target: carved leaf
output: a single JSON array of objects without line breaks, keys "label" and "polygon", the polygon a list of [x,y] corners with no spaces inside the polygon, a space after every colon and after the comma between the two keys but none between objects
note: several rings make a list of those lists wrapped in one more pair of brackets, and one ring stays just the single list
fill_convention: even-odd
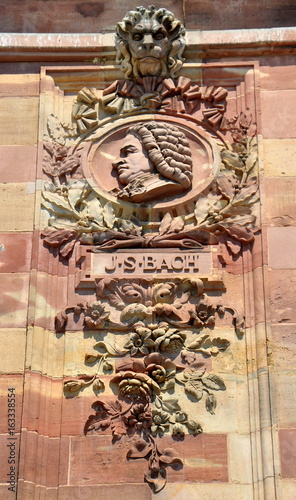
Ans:
[{"label": "carved leaf", "polygon": [[80,162],[80,159],[78,155],[70,155],[70,156],[65,159],[65,160],[61,162],[58,168],[59,174],[60,175],[68,173],[70,173],[79,166]]},{"label": "carved leaf", "polygon": [[256,152],[252,151],[248,156],[246,160],[246,171],[249,172],[253,169],[256,164],[257,160],[257,156]]},{"label": "carved leaf", "polygon": [[214,390],[225,390],[226,388],[224,381],[218,376],[214,374],[210,374],[202,378],[202,383],[208,388]]},{"label": "carved leaf", "polygon": [[212,345],[216,347],[221,351],[223,351],[227,349],[229,347],[230,343],[227,339],[222,339],[224,338],[217,337],[212,340]]},{"label": "carved leaf", "polygon": [[133,442],[133,443],[132,447],[128,450],[127,454],[127,458],[145,458],[152,450],[151,445],[147,443],[144,439],[138,439]]},{"label": "carved leaf", "polygon": [[76,236],[72,236],[74,237],[66,243],[62,244],[60,248],[60,255],[65,258],[66,258],[69,256],[73,249],[75,245],[76,241]]},{"label": "carved leaf", "polygon": [[107,202],[103,209],[103,215],[106,226],[110,229],[111,229],[114,227],[115,219],[115,214],[112,203],[110,201],[108,202]]},{"label": "carved leaf", "polygon": [[178,457],[176,455],[176,451],[171,448],[165,448],[162,455],[159,457],[159,461],[164,464],[169,465],[177,463],[181,465],[183,465],[183,464],[182,460]]},{"label": "carved leaf", "polygon": [[[167,481],[166,478],[166,471],[164,468],[160,468],[158,472],[157,471],[157,476],[155,479],[155,472],[149,471],[145,474],[145,479],[151,486],[154,493],[157,493],[162,490],[165,486]],[[153,478],[152,476],[153,473]]]},{"label": "carved leaf", "polygon": [[190,382],[192,383],[190,384],[186,384],[185,387],[185,391],[189,394],[191,395],[198,401],[202,398],[203,394],[203,390],[199,387],[201,387],[199,383]]},{"label": "carved leaf", "polygon": [[42,232],[42,236],[44,237],[45,241],[48,245],[56,247],[60,246],[64,242],[68,241],[78,234],[77,233],[77,232],[73,230],[53,230],[47,229]]},{"label": "carved leaf", "polygon": [[192,350],[198,350],[202,347],[206,348],[211,346],[211,341],[209,337],[209,335],[205,334],[207,335],[203,335],[193,342],[187,347],[187,349]]},{"label": "carved leaf", "polygon": [[179,404],[177,399],[167,399],[162,401],[162,409],[165,411],[169,412],[173,412],[181,410],[181,408]]},{"label": "carved leaf", "polygon": [[195,207],[194,213],[196,220],[197,225],[200,225],[206,219],[211,206],[211,204],[206,196],[202,195],[201,195],[197,201]]},{"label": "carved leaf", "polygon": [[234,196],[235,192],[234,177],[231,177],[224,175],[222,176],[218,176],[217,183],[218,188],[220,192],[223,196],[229,200],[232,200]]},{"label": "carved leaf", "polygon": [[64,383],[64,390],[68,392],[74,392],[79,391],[85,384],[81,381],[75,380],[71,380]]},{"label": "carved leaf", "polygon": [[254,235],[249,229],[236,225],[232,225],[234,226],[224,227],[224,228],[227,234],[229,234],[232,238],[236,239],[241,242],[245,243],[249,243],[253,241],[254,239]]},{"label": "carved leaf", "polygon": [[159,235],[162,235],[166,233],[170,229],[172,221],[172,217],[171,217],[170,213],[166,213],[161,222],[159,229]]},{"label": "carved leaf", "polygon": [[214,395],[212,394],[208,394],[206,398],[206,408],[209,413],[214,414],[216,409],[217,401]]},{"label": "carved leaf", "polygon": [[49,134],[52,139],[60,144],[64,144],[65,143],[65,139],[63,136],[63,131],[62,127],[58,118],[51,114],[48,118],[47,123],[47,127]]},{"label": "carved leaf", "polygon": [[184,227],[184,220],[182,216],[180,216],[173,219],[169,229],[169,232],[173,232],[177,233],[181,231]]},{"label": "carved leaf", "polygon": [[103,211],[102,206],[99,200],[99,199],[92,195],[92,196],[88,198],[87,202],[87,206],[88,214],[92,217],[94,217],[94,221],[100,226],[103,227],[104,225]]},{"label": "carved leaf", "polygon": [[239,156],[237,153],[227,150],[222,150],[221,154],[221,158],[223,163],[227,168],[242,171],[244,170],[244,165]]},{"label": "carved leaf", "polygon": [[257,191],[258,191],[258,187],[256,184],[252,184],[242,189],[241,190],[235,198],[234,198],[232,202],[232,206],[241,205],[243,204],[253,196],[254,196]]},{"label": "carved leaf", "polygon": [[72,208],[69,204],[65,199],[65,198],[49,191],[43,191],[42,195],[44,199],[50,203],[50,205],[46,205],[46,208],[56,215],[60,216],[59,215],[77,219],[78,221],[80,217],[78,213],[74,210]]},{"label": "carved leaf", "polygon": [[85,362],[88,363],[93,363],[99,359],[99,358],[103,356],[100,354],[86,354],[85,357]]},{"label": "carved leaf", "polygon": [[104,355],[106,352],[112,355],[113,356],[119,356],[123,354],[123,351],[122,351],[114,346],[106,342],[101,341],[97,343],[94,346],[95,349],[99,349],[102,348],[102,352],[100,353],[99,351],[98,357]]}]

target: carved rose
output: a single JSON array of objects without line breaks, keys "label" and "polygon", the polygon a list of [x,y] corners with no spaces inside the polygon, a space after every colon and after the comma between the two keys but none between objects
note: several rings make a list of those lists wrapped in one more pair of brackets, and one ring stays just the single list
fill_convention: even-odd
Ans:
[{"label": "carved rose", "polygon": [[145,400],[150,399],[151,395],[160,393],[160,389],[158,385],[154,381],[154,380],[147,375],[143,373],[136,373],[132,371],[122,371],[115,375],[110,382],[114,383],[118,383],[119,391],[120,395],[134,400]]},{"label": "carved rose", "polygon": [[183,332],[176,329],[168,329],[168,327],[161,327],[163,328],[158,328],[153,331],[153,338],[157,340],[155,340],[155,344],[156,350],[163,352],[172,353],[180,351],[183,347],[186,339],[186,334]]},{"label": "carved rose", "polygon": [[148,429],[150,429],[152,421],[152,419],[151,412],[146,408],[144,404],[137,404],[135,405],[134,405],[130,413],[130,415],[123,417],[123,419],[125,423],[128,427],[133,427],[137,430]]},{"label": "carved rose", "polygon": [[160,391],[160,387],[162,390],[166,390],[174,388],[175,384],[176,366],[172,361],[164,357],[159,353],[151,353],[142,359],[135,359],[132,363],[128,363],[120,369],[131,369],[135,372],[137,372],[140,374],[144,374],[149,377],[158,388],[158,394]]}]

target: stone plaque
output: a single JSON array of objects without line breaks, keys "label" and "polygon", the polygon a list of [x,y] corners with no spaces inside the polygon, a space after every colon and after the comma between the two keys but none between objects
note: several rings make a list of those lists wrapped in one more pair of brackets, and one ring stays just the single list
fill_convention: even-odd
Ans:
[{"label": "stone plaque", "polygon": [[147,252],[142,251],[141,253],[122,252],[108,253],[101,252],[92,255],[92,270],[91,274],[96,276],[101,275],[140,275],[153,274],[166,275],[189,273],[204,275],[210,275],[212,271],[212,256],[210,251],[178,252],[167,252],[163,253]]}]

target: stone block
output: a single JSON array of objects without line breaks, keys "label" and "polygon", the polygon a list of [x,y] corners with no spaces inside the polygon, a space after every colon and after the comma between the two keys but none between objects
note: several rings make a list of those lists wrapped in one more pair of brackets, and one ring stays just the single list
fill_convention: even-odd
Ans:
[{"label": "stone block", "polygon": [[284,138],[296,138],[296,90],[286,90],[284,91],[263,91],[260,93],[261,99],[262,127],[262,134],[264,139],[270,139],[275,138],[279,139]]},{"label": "stone block", "polygon": [[285,90],[287,89],[292,90],[296,90],[296,73],[295,62],[292,54],[290,55],[282,56],[279,64],[274,64],[271,57],[264,58],[264,56],[261,60],[259,76],[260,74],[260,88],[263,90]]},{"label": "stone block", "polygon": [[22,373],[24,370],[25,355],[26,341],[26,329],[14,329],[4,330],[0,329],[0,342],[1,348],[0,369],[0,373]]},{"label": "stone block", "polygon": [[0,328],[25,328],[27,324],[27,307],[28,303],[29,281],[30,276],[28,273],[12,274],[6,274],[2,273],[0,281],[0,308],[1,312],[0,321]]},{"label": "stone block", "polygon": [[58,500],[69,500],[70,497],[73,500],[104,500],[108,499],[117,500],[152,500],[152,494],[149,485],[140,483],[142,484],[123,484],[115,485],[117,484],[110,485],[102,484],[94,486],[84,485],[86,486],[59,486]]},{"label": "stone block", "polygon": [[253,480],[252,473],[252,458],[251,441],[249,433],[245,435],[237,434],[229,434],[228,437],[229,470],[229,481],[232,483],[247,484],[251,485]]},{"label": "stone block", "polygon": [[[147,469],[147,463],[146,459],[126,460],[126,454],[131,445],[131,437],[122,438],[119,442],[111,444],[109,436],[100,436],[92,434],[85,437],[73,437],[71,447],[70,485],[96,484],[99,478],[104,484],[121,483],[133,484],[142,482]],[[222,482],[228,482],[227,461],[227,442],[226,435],[218,434],[202,434],[198,436],[186,435],[184,441],[175,441],[168,437],[160,438],[158,443],[160,448],[170,447],[176,451],[176,455],[184,459],[184,468],[167,468],[168,482],[188,481],[192,482],[199,481],[207,483],[215,481]]]},{"label": "stone block", "polygon": [[291,269],[296,268],[296,254],[294,251],[296,244],[296,227],[271,227],[267,228],[268,238],[269,267],[276,269]]},{"label": "stone block", "polygon": [[20,471],[22,471],[20,478],[32,482],[41,486],[55,487],[58,486],[59,466],[59,456],[60,438],[50,438],[46,436],[38,436],[37,433],[24,430],[22,432],[22,443],[25,443],[26,450],[25,455],[21,455],[20,466]]},{"label": "stone block", "polygon": [[267,214],[266,218],[267,220],[267,224],[274,226],[290,226],[296,224],[296,186],[295,179],[290,177],[282,178],[269,178],[265,180],[265,210]]},{"label": "stone block", "polygon": [[273,358],[274,366],[276,370],[284,369],[284,370],[288,367],[296,367],[296,347],[295,343],[296,333],[296,324],[277,324],[271,326],[271,347]]},{"label": "stone block", "polygon": [[29,272],[31,268],[32,237],[31,233],[0,233],[0,255],[1,259],[0,266],[0,273],[16,273]]},{"label": "stone block", "polygon": [[37,143],[38,123],[38,113],[39,99],[35,97],[1,97],[0,116],[0,124],[1,128],[0,145],[33,145]]},{"label": "stone block", "polygon": [[0,148],[0,155],[1,159],[0,166],[0,183],[32,182],[36,181],[35,180],[37,153],[37,147],[30,145],[14,145],[8,146],[2,145]]},{"label": "stone block", "polygon": [[57,334],[55,332],[46,330],[41,327],[32,327],[28,332],[28,344],[26,360],[26,367],[31,369],[32,371],[41,373],[55,378],[63,376],[64,348],[64,339],[63,335]]},{"label": "stone block", "polygon": [[264,155],[264,171],[265,175],[269,177],[274,176],[286,176],[295,177],[296,173],[295,171],[296,153],[296,139],[275,139],[266,139],[263,141]]},{"label": "stone block", "polygon": [[40,78],[39,74],[27,74],[5,74],[1,76],[0,89],[0,97],[4,97],[31,96],[39,96],[39,82]]},{"label": "stone block", "polygon": [[63,387],[62,380],[58,379],[54,379],[32,372],[26,374],[24,390],[24,405],[23,427],[27,429],[49,437],[56,437],[60,435],[61,415],[61,410],[63,399]]},{"label": "stone block", "polygon": [[272,323],[296,323],[295,297],[296,283],[296,269],[277,269],[268,271],[269,286],[271,319]]},{"label": "stone block", "polygon": [[2,231],[7,232],[20,231],[24,232],[33,230],[34,216],[34,208],[35,194],[28,194],[26,184],[22,183],[13,183],[11,184],[0,184],[0,226]]},{"label": "stone block", "polygon": [[276,373],[275,380],[275,399],[277,406],[277,420],[279,428],[296,428],[296,417],[295,419],[296,411],[296,370],[291,367]]},{"label": "stone block", "polygon": [[296,478],[296,429],[279,429],[279,437],[281,460],[281,469],[282,477],[287,478]]},{"label": "stone block", "polygon": [[185,500],[189,499],[208,500],[225,500],[225,498],[229,499],[250,500],[253,496],[253,485],[225,484],[217,481],[216,483],[208,484],[169,483],[166,486],[162,491],[157,494],[157,500]]}]

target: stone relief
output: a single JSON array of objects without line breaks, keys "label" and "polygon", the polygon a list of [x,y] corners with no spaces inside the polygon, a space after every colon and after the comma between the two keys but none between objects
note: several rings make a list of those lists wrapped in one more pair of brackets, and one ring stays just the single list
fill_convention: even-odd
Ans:
[{"label": "stone relief", "polygon": [[[184,62],[185,29],[171,12],[152,6],[131,11],[117,24],[115,41],[117,58],[125,78],[116,81],[103,90],[82,88],[74,102],[71,125],[61,124],[56,116],[49,116],[44,146],[43,170],[47,178],[42,195],[42,205],[46,220],[42,234],[45,244],[56,249],[62,258],[69,259],[75,246],[88,246],[93,255],[108,251],[112,258],[101,278],[94,271],[95,294],[84,291],[85,300],[69,306],[55,316],[55,330],[71,337],[71,328],[94,338],[92,351],[85,353],[84,363],[92,374],[81,374],[75,378],[65,377],[64,386],[66,397],[75,397],[88,386],[100,397],[91,405],[94,411],[85,424],[85,434],[111,429],[114,442],[125,436],[134,437],[126,459],[147,458],[149,468],[144,477],[155,493],[163,489],[167,480],[166,467],[183,468],[182,460],[171,447],[162,446],[158,438],[169,434],[175,440],[182,440],[187,433],[196,436],[203,431],[194,406],[193,415],[190,406],[203,400],[208,415],[214,415],[217,405],[216,392],[227,390],[223,378],[212,371],[211,360],[232,350],[231,337],[221,333],[221,325],[235,331],[237,338],[242,338],[244,331],[244,315],[234,307],[224,304],[218,293],[206,293],[205,279],[198,278],[197,251],[221,242],[225,243],[231,255],[236,257],[244,246],[252,243],[256,232],[256,206],[259,200],[258,189],[256,126],[249,108],[229,119],[225,116],[228,91],[220,86],[202,86],[178,73]],[[162,249],[179,252],[179,256],[161,257],[146,256],[136,263],[141,276],[119,277],[120,252],[128,248],[131,255],[124,261],[128,272],[134,272],[132,260],[135,250]],[[179,394],[188,398],[188,407],[182,408]],[[164,273],[174,271],[174,276]]]},{"label": "stone relief", "polygon": [[113,162],[113,168],[117,173],[122,189],[110,192],[113,197],[99,196],[90,185],[79,169],[82,147],[65,146],[55,143],[45,143],[44,171],[51,179],[51,183],[46,183],[42,196],[42,204],[48,213],[48,228],[43,231],[45,242],[50,246],[59,247],[62,256],[67,257],[72,251],[76,241],[107,249],[147,247],[166,247],[191,248],[217,243],[221,233],[235,240],[239,245],[253,242],[256,218],[252,207],[258,200],[258,185],[255,167],[257,159],[256,141],[247,134],[252,125],[252,117],[242,113],[239,119],[238,125],[228,124],[234,138],[234,143],[220,149],[221,164],[219,172],[215,175],[206,190],[197,194],[192,201],[192,212],[187,215],[174,216],[172,210],[167,211],[158,222],[149,228],[141,218],[141,205],[136,213],[140,214],[123,217],[126,205],[120,210],[120,201],[136,204],[172,198],[171,208],[174,206],[174,197],[190,190],[192,177],[192,160],[188,141],[183,133],[178,127],[159,122],[141,122],[129,128],[117,158]]},{"label": "stone relief", "polygon": [[[58,314],[56,318],[56,331],[65,332],[69,315],[76,322],[82,314],[84,331],[101,332],[108,340],[95,341],[92,351],[85,354],[85,364],[96,368],[95,375],[81,375],[75,379],[65,379],[64,388],[66,395],[74,395],[91,384],[96,394],[105,392],[106,387],[102,377],[109,375],[109,384],[117,399],[102,396],[91,405],[96,414],[91,414],[85,425],[85,433],[98,432],[110,427],[114,442],[125,436],[135,437],[127,455],[128,459],[147,458],[149,471],[145,475],[145,479],[157,493],[166,485],[166,466],[173,464],[182,465],[182,461],[171,448],[162,449],[158,441],[159,437],[169,433],[176,440],[184,439],[186,432],[196,436],[203,431],[199,422],[189,416],[188,411],[181,407],[176,391],[176,384],[194,404],[203,400],[207,411],[214,416],[217,403],[215,392],[227,390],[223,378],[208,370],[203,360],[220,355],[230,347],[230,340],[215,335],[216,317],[222,319],[227,313],[232,320],[237,336],[241,337],[244,331],[244,319],[242,314],[232,308],[226,307],[205,293],[204,284],[201,279],[175,279],[171,281],[154,282],[150,279],[134,280],[103,278],[96,281],[96,301],[89,304],[81,303]],[[116,342],[110,342],[109,336],[111,332]]]},{"label": "stone relief", "polygon": [[120,183],[127,186],[117,194],[117,198],[133,202],[146,202],[156,198],[170,196],[189,189],[191,185],[192,175],[191,169],[192,163],[189,145],[185,135],[177,127],[161,123],[150,122],[137,125],[129,128],[123,145],[120,151],[120,156],[113,162],[113,166],[117,173]]}]

